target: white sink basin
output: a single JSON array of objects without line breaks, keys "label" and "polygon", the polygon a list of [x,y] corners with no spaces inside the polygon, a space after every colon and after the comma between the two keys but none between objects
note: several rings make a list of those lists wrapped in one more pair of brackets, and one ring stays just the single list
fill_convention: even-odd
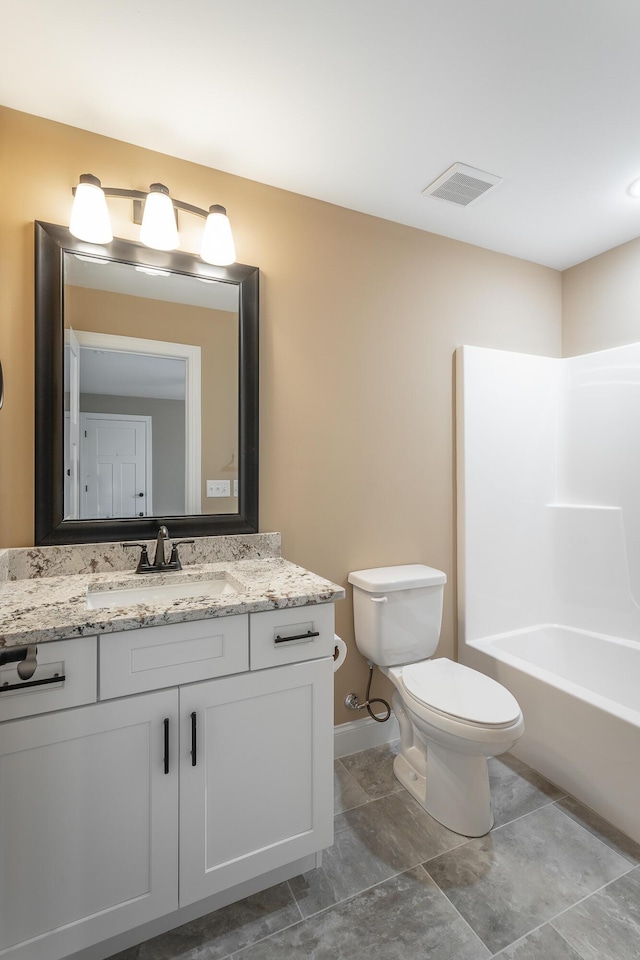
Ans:
[{"label": "white sink basin", "polygon": [[149,604],[162,603],[174,600],[199,597],[210,598],[238,592],[227,579],[221,577],[201,580],[182,580],[171,583],[144,583],[140,585],[121,587],[115,589],[89,590],[86,597],[86,608],[93,609],[124,607],[139,604]]}]

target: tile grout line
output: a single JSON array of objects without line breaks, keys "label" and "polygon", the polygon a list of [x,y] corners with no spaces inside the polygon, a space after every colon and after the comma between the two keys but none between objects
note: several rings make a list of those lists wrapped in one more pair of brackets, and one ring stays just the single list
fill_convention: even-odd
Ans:
[{"label": "tile grout line", "polygon": [[572,944],[569,941],[563,934],[549,923],[549,924],[554,931],[568,946],[572,950],[583,960],[587,960],[584,955],[582,951]]},{"label": "tile grout line", "polygon": [[[343,769],[360,791],[365,795],[366,799],[360,803],[334,814],[334,817],[369,803],[386,798],[396,792],[400,792],[399,789],[392,790],[380,796],[372,796],[367,788],[361,784],[342,761],[343,758],[335,758],[335,760]],[[359,753],[368,752],[366,750]],[[347,755],[354,756],[358,754]]]},{"label": "tile grout line", "polygon": [[[438,857],[462,848],[476,838],[470,838],[461,836],[461,840],[458,844],[426,860],[407,866],[385,878],[376,882],[306,916],[303,915],[300,905],[288,880],[287,884],[299,914],[300,919],[253,942],[256,944],[268,940],[285,931],[306,921],[319,916],[409,871],[420,867],[453,909],[457,915],[471,932],[474,938],[481,943],[491,956],[497,956],[513,944],[508,944],[496,954],[491,954],[490,949],[462,915],[455,905],[431,875],[425,865]],[[372,796],[368,791],[353,775],[339,757],[336,761],[347,775],[365,795],[367,799],[335,815],[339,816],[362,806],[382,800],[400,791],[392,791],[382,796]],[[602,890],[617,879],[634,869],[636,865],[630,865],[628,870],[578,901],[560,913],[529,931],[511,943],[515,943],[528,936],[556,918]],[[568,795],[563,793],[563,796],[550,800],[533,810],[492,829],[491,833],[496,832],[507,826],[548,806],[555,805]],[[239,950],[229,954],[225,960],[232,960],[254,944],[249,944]],[[596,839],[600,839],[583,827],[582,829]],[[610,851],[616,853],[610,846],[600,841]],[[568,819],[572,819],[563,809],[559,808]],[[577,826],[582,826],[575,821]],[[618,853],[621,859],[625,859]]]},{"label": "tile grout line", "polygon": [[492,960],[495,960],[501,956],[505,951],[518,944],[524,941],[527,937],[548,925],[549,921],[544,921],[544,922],[531,929],[510,943],[501,948],[496,953],[492,954]]},{"label": "tile grout line", "polygon": [[[493,827],[489,833],[484,835],[485,836],[498,832],[504,828],[544,809],[555,804],[556,800],[548,800],[539,806],[508,821],[496,827]],[[470,838],[473,839],[480,839],[478,838]]]},{"label": "tile grout line", "polygon": [[236,956],[240,956],[242,952],[260,943],[270,939],[300,924],[317,917],[324,913],[361,895],[401,875],[409,870],[421,865],[421,862],[412,867],[399,871],[384,879],[379,881],[372,885],[354,893],[307,916],[303,915],[299,905],[292,891],[296,905],[301,916],[301,919],[287,925],[243,947],[222,959],[224,960],[235,960]]},{"label": "tile grout line", "polygon": [[448,849],[435,854],[425,860],[420,861],[421,864],[429,863],[435,859],[446,855],[454,850],[458,850],[462,847],[477,840],[480,840],[487,836],[494,834],[506,827],[536,813],[545,808],[552,805],[555,801],[549,801],[531,811],[514,818],[496,827],[492,827],[488,833],[478,837],[467,837],[461,834],[457,835],[461,838],[461,842],[453,846]]},{"label": "tile grout line", "polygon": [[316,917],[325,912],[373,889],[401,875],[409,870],[422,865],[418,863],[411,866],[395,872],[389,876],[344,897],[306,916],[303,915],[303,920],[307,920]]},{"label": "tile grout line", "polygon": [[[552,917],[548,918],[542,923],[532,928],[517,939],[506,945],[491,957],[498,957],[502,952],[548,924],[552,925],[553,921],[565,913],[569,911],[590,898],[603,891],[606,887],[632,872],[636,869],[640,870],[640,865],[630,863],[598,837],[586,828],[574,821],[572,821],[586,833],[594,839],[600,842],[603,847],[610,853],[616,855],[627,864],[629,868],[617,876],[608,881],[599,888],[592,891]],[[441,856],[445,856],[452,851],[461,849],[465,844],[463,843],[431,858],[422,863],[423,868],[432,881],[458,914],[484,946],[490,951],[489,947],[473,929],[444,890],[430,873],[427,866],[431,862]],[[544,804],[536,809],[511,820],[490,831],[486,836],[498,831],[507,826],[543,809],[552,805],[556,805],[557,799]],[[562,808],[558,808],[569,820],[573,820]],[[467,838],[467,842],[477,839],[482,838]],[[568,945],[578,953],[578,952],[572,944]],[[553,927],[556,933],[562,936],[558,930]],[[564,937],[562,938],[568,943]],[[564,799],[564,797],[558,799]]]},{"label": "tile grout line", "polygon": [[[225,960],[234,960],[235,957],[240,956],[245,951],[254,947],[258,944],[266,941],[304,922],[306,918],[302,917],[298,920],[297,920],[254,941],[238,949],[228,956]],[[295,901],[299,911],[301,913],[299,906],[296,901]]]},{"label": "tile grout line", "polygon": [[[494,957],[489,948],[467,920],[460,912],[456,906],[447,895],[424,865],[430,861],[425,861],[420,865],[427,876],[435,886],[436,888],[451,906],[455,912],[472,934],[475,939],[488,951],[489,957]],[[460,848],[451,848],[455,850]]]},{"label": "tile grout line", "polygon": [[[629,864],[632,869],[639,865],[640,865],[638,861],[633,863],[627,859],[627,857],[609,844],[598,835],[592,831],[589,827],[578,821],[567,812],[562,807],[558,806],[557,809],[566,817],[586,832],[595,839],[599,841],[606,849],[615,854]],[[606,823],[614,829],[619,830],[614,825],[605,820],[604,822]],[[625,838],[628,836],[621,831],[619,831]],[[560,799],[564,799],[571,795],[566,795],[566,797]],[[557,801],[553,802],[557,805]],[[595,814],[598,816],[600,814]],[[595,813],[595,811],[591,811]]]},{"label": "tile grout line", "polygon": [[298,910],[299,915],[301,920],[305,920],[303,915],[299,904],[292,887],[289,879],[286,882],[291,896]]},{"label": "tile grout line", "polygon": [[[630,868],[618,876],[608,881],[595,890],[581,898],[570,906],[560,911],[546,922],[551,924],[560,917],[569,912],[591,898],[601,893],[614,883],[638,869],[640,867],[630,865]],[[559,933],[560,931],[555,931]]]},{"label": "tile grout line", "polygon": [[552,923],[563,915],[569,912],[582,903],[600,893],[610,885],[628,874],[639,867],[633,867],[628,871],[609,881],[563,910],[544,921],[502,948],[496,953],[491,956],[498,959],[502,953],[516,944],[522,941],[534,933],[546,926],[551,926],[556,933],[567,943],[572,950],[582,957],[582,953],[572,944],[566,938]]}]

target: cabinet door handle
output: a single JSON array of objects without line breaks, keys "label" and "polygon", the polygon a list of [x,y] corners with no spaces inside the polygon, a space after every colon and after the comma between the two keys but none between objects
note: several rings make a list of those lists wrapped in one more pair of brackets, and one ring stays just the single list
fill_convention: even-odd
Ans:
[{"label": "cabinet door handle", "polygon": [[190,714],[191,722],[191,763],[195,768],[197,761],[197,716],[195,711]]},{"label": "cabinet door handle", "polygon": [[283,637],[277,634],[275,638],[275,643],[281,643],[290,641],[305,640],[311,639],[320,636],[319,631],[312,631],[310,630],[305,633],[297,635]]},{"label": "cabinet door handle", "polygon": [[165,775],[169,774],[169,718],[165,718],[163,721],[164,731],[164,756],[163,760],[164,766],[164,773]]}]

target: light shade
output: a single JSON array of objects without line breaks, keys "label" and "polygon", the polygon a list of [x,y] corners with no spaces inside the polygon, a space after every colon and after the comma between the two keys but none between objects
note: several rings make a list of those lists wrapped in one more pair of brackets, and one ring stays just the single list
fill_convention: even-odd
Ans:
[{"label": "light shade", "polygon": [[143,244],[154,249],[163,250],[173,250],[179,246],[179,237],[174,208],[167,187],[162,184],[156,183],[150,185],[150,192],[146,199],[140,233],[140,239]]},{"label": "light shade", "polygon": [[77,238],[84,241],[97,244],[105,244],[112,241],[113,235],[105,196],[99,179],[89,174],[83,174],[76,189],[69,227],[71,234]]},{"label": "light shade", "polygon": [[214,265],[225,266],[235,262],[236,256],[234,243],[229,220],[224,207],[216,204],[211,206],[207,217],[201,249],[201,260]]}]

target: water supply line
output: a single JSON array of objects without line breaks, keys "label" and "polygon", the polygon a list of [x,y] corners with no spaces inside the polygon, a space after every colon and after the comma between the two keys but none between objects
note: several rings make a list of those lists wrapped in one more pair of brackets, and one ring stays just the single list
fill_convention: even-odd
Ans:
[{"label": "water supply line", "polygon": [[[391,707],[387,701],[381,698],[370,698],[370,693],[372,681],[374,666],[371,661],[367,661],[369,668],[369,675],[364,703],[360,703],[357,694],[351,693],[345,698],[345,705],[348,709],[355,710],[361,710],[366,709],[370,717],[377,722],[386,722],[391,717]],[[372,709],[372,704],[376,703],[383,704],[386,709],[386,713],[382,716],[377,716]]]}]

